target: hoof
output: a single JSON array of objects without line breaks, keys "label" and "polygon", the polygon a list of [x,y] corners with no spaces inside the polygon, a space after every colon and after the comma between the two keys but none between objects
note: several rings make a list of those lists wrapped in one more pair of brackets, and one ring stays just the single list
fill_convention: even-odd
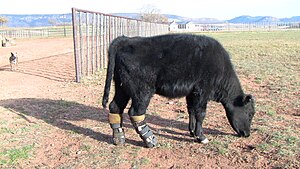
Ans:
[{"label": "hoof", "polygon": [[113,140],[113,144],[116,145],[124,145],[125,143],[125,137],[114,137]]},{"label": "hoof", "polygon": [[196,137],[197,141],[203,144],[205,144],[209,143],[209,140],[204,136],[200,136]]},{"label": "hoof", "polygon": [[151,136],[144,140],[145,143],[147,148],[152,148],[156,146],[158,141],[157,142],[157,137],[154,135]]},{"label": "hoof", "polygon": [[195,137],[195,132],[194,131],[190,131],[190,135],[191,137]]},{"label": "hoof", "polygon": [[141,123],[133,123],[136,129],[137,133],[139,133],[139,134],[143,141],[146,145],[146,147],[151,148],[155,147],[157,144],[157,138],[153,133],[148,125],[144,122],[139,122]]},{"label": "hoof", "polygon": [[114,129],[113,132],[113,144],[116,145],[121,145],[125,144],[125,135],[122,128],[117,128],[119,129]]},{"label": "hoof", "polygon": [[206,138],[200,142],[203,144],[208,144],[209,142],[210,141]]}]

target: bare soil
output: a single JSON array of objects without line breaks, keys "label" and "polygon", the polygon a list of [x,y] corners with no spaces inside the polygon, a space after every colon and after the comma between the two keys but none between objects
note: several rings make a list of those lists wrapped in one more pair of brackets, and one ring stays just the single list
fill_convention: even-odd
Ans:
[{"label": "bare soil", "polygon": [[[188,134],[187,126],[188,116],[184,99],[169,100],[158,96],[153,97],[148,110],[147,121],[153,129],[159,140],[159,145],[152,149],[145,148],[141,140],[135,132],[125,113],[125,129],[127,141],[126,146],[113,146],[111,139],[111,130],[107,122],[107,111],[100,108],[100,100],[102,96],[104,76],[92,77],[83,83],[78,84],[74,82],[75,76],[72,38],[66,38],[48,39],[35,39],[17,40],[17,45],[0,49],[0,116],[2,128],[6,127],[13,132],[1,132],[0,151],[19,148],[28,145],[32,146],[29,157],[1,164],[5,168],[123,168],[267,168],[286,167],[295,168],[299,167],[299,155],[288,156],[274,155],[280,153],[276,148],[264,149],[263,145],[272,139],[264,129],[277,128],[280,132],[288,125],[293,125],[292,129],[300,127],[299,109],[283,110],[280,114],[281,120],[267,121],[271,118],[263,112],[257,112],[253,125],[252,135],[248,138],[238,138],[229,125],[221,105],[210,102],[206,120],[204,121],[205,132],[211,143],[205,145],[197,143]],[[252,92],[259,99],[267,99],[268,92],[273,92],[261,84],[255,83],[253,78],[240,75],[243,86],[247,86],[247,92]],[[16,71],[11,71],[8,62],[10,52],[18,52],[19,63]]]}]

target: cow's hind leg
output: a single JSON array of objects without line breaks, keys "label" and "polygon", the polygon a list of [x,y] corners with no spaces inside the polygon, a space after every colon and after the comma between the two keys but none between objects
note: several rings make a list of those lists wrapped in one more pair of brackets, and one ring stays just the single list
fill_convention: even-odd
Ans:
[{"label": "cow's hind leg", "polygon": [[146,110],[149,104],[152,94],[148,93],[148,94],[137,96],[139,97],[132,98],[132,105],[129,111],[130,118],[133,125],[136,131],[143,140],[147,147],[150,148],[156,146],[157,142],[157,137],[155,136],[150,128],[145,121],[145,116]]},{"label": "cow's hind leg", "polygon": [[125,136],[123,128],[123,118],[122,116],[125,108],[130,98],[129,97],[121,88],[117,88],[116,86],[116,90],[115,95],[112,101],[109,106],[110,113],[109,114],[109,122],[111,127],[113,131],[113,143],[116,145],[120,145],[125,143]]},{"label": "cow's hind leg", "polygon": [[196,93],[192,93],[192,94],[186,97],[187,102],[187,106],[189,114],[189,129],[191,136],[195,137],[197,140],[198,141],[205,144],[208,143],[208,139],[205,137],[202,126],[206,113],[206,111],[207,101],[203,102],[201,99],[200,95]]}]

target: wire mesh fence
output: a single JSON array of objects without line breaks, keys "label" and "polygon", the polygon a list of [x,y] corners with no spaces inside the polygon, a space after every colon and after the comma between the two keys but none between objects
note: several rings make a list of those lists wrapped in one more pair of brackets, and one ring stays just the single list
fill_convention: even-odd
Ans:
[{"label": "wire mesh fence", "polygon": [[76,81],[79,82],[82,76],[88,76],[102,69],[106,68],[107,64],[107,50],[110,42],[115,38],[122,35],[129,36],[144,36],[144,37],[157,35],[167,33],[169,30],[169,25],[161,23],[154,23],[146,22],[139,20],[116,16],[90,11],[73,8],[72,10],[73,20],[73,28],[74,50],[75,59],[76,75]]}]

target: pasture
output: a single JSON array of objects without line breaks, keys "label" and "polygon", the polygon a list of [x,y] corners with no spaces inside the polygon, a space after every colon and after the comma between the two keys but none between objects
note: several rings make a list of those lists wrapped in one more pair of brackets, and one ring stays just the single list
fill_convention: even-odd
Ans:
[{"label": "pasture", "polygon": [[[105,77],[105,72],[99,72],[94,76],[84,78],[81,84],[75,83],[73,48],[72,38],[25,39],[17,40],[17,45],[0,49],[0,168],[219,168],[300,168],[300,148],[300,31],[277,31],[275,32],[230,32],[204,33],[219,40],[229,52],[245,92],[250,93],[256,98],[256,113],[253,120],[252,135],[248,138],[242,138],[236,137],[226,118],[225,112],[221,105],[213,102],[208,105],[207,114],[203,126],[210,143],[205,145],[197,143],[189,136],[188,127],[188,117],[185,99],[178,99],[170,100],[157,96],[152,99],[145,119],[158,137],[158,147],[151,149],[145,148],[143,142],[136,133],[127,115],[124,120],[127,142],[125,146],[113,146],[111,139],[111,129],[107,120],[107,112],[100,107]],[[18,70],[14,72],[9,71],[8,59],[10,52],[18,51],[19,57],[19,63]]]}]

